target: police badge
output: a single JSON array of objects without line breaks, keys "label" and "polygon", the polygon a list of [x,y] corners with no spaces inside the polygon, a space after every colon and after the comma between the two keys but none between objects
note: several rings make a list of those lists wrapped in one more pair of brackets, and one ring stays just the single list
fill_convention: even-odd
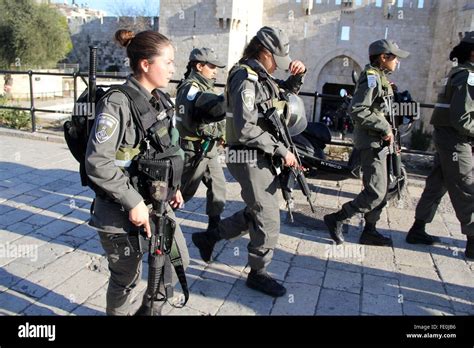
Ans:
[{"label": "police badge", "polygon": [[376,75],[367,75],[368,83],[368,87],[372,89],[376,87],[377,85],[377,79]]},{"label": "police badge", "polygon": [[242,99],[244,103],[244,104],[249,111],[253,111],[254,110],[255,94],[252,90],[248,89],[247,89],[243,91],[242,92]]},{"label": "police badge", "polygon": [[193,84],[190,88],[187,94],[187,100],[189,101],[193,101],[195,98],[198,92],[199,92],[199,88]]},{"label": "police badge", "polygon": [[118,120],[110,115],[105,113],[101,113],[98,117],[97,122],[95,136],[98,143],[101,144],[105,142],[110,139],[118,127]]}]

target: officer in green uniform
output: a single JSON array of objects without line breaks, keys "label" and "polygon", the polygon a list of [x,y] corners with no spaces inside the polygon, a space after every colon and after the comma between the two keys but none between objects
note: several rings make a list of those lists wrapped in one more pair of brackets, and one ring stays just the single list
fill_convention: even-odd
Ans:
[{"label": "officer in green uniform", "polygon": [[457,217],[461,224],[462,233],[467,236],[466,257],[474,259],[474,191],[472,173],[472,151],[471,142],[474,136],[474,31],[466,34],[459,45],[454,48],[450,55],[450,59],[456,62],[448,75],[446,84],[439,96],[430,122],[434,127],[434,142],[436,150],[433,169],[426,181],[426,185],[416,209],[415,221],[406,238],[407,243],[413,243],[431,244],[440,240],[426,234],[424,225],[432,221],[442,197],[448,192]]},{"label": "officer in green uniform", "polygon": [[180,83],[177,89],[176,105],[177,111],[177,125],[181,138],[181,146],[185,152],[185,164],[182,179],[182,192],[185,203],[192,198],[202,181],[207,186],[207,198],[206,213],[209,218],[208,229],[215,228],[220,220],[220,216],[223,211],[225,203],[225,178],[222,167],[219,161],[219,146],[224,143],[225,131],[225,118],[226,106],[224,96],[216,93],[214,86],[217,69],[226,67],[222,63],[218,62],[217,57],[210,48],[194,48],[190,54],[187,70],[184,80]]},{"label": "officer in green uniform", "polygon": [[[287,290],[269,275],[266,270],[272,258],[280,230],[280,215],[277,195],[279,184],[278,176],[273,163],[282,162],[288,166],[296,166],[296,157],[278,140],[274,130],[265,116],[275,108],[282,111],[285,105],[280,88],[295,93],[300,89],[306,69],[301,61],[292,61],[289,56],[289,41],[284,32],[278,28],[262,27],[246,48],[240,61],[230,71],[227,83],[227,100],[229,105],[226,129],[226,139],[229,145],[229,159],[227,165],[230,172],[241,186],[241,195],[246,205],[244,209],[221,221],[217,229],[193,234],[192,238],[204,261],[210,262],[215,243],[222,239],[232,239],[250,233],[250,241],[248,247],[250,272],[246,281],[247,286],[274,297],[283,296]],[[271,75],[277,67],[284,70],[289,70],[291,75],[286,81],[278,80]],[[236,154],[235,161],[231,161],[231,154]],[[255,154],[255,161],[242,159],[249,159]]]},{"label": "officer in green uniform", "polygon": [[[144,198],[132,184],[135,178],[130,174],[129,169],[133,168],[136,155],[143,151],[143,139],[138,138],[138,127],[132,115],[130,102],[126,95],[119,91],[112,91],[97,103],[96,118],[87,147],[85,166],[88,177],[101,191],[96,191],[95,202],[90,224],[97,229],[109,263],[110,277],[107,293],[106,311],[108,315],[130,315],[130,295],[140,278],[142,259],[143,254],[138,246],[138,234],[144,232],[149,236],[151,232],[149,213],[150,207],[145,204]],[[174,109],[167,95],[156,88],[166,87],[174,71],[174,50],[169,40],[157,32],[147,31],[136,34],[126,30],[118,30],[115,35],[118,42],[126,48],[133,72],[124,85],[131,87],[154,106],[150,110],[153,127],[157,126],[161,129],[168,129],[168,133],[159,135],[163,146],[171,145],[169,139],[177,144],[180,136],[174,126]],[[190,262],[185,241],[180,228],[176,224],[175,241],[185,267]],[[182,206],[183,200],[179,189],[167,208],[167,215],[174,219],[173,209]]]},{"label": "officer in green uniform", "polygon": [[351,116],[354,121],[354,147],[360,151],[364,187],[361,193],[353,200],[344,204],[340,211],[324,216],[324,221],[329,230],[332,239],[338,244],[342,244],[344,240],[342,232],[343,221],[358,213],[364,213],[365,226],[359,240],[361,244],[383,246],[391,246],[392,242],[390,238],[385,237],[376,230],[376,224],[386,203],[388,187],[387,158],[388,151],[383,142],[393,142],[394,138],[390,124],[387,119],[387,114],[385,98],[391,98],[393,94],[392,87],[386,75],[395,70],[399,59],[408,57],[409,53],[400,49],[395,42],[388,40],[379,40],[372,43],[369,47],[370,64],[366,66],[357,83],[353,98],[350,106]]}]

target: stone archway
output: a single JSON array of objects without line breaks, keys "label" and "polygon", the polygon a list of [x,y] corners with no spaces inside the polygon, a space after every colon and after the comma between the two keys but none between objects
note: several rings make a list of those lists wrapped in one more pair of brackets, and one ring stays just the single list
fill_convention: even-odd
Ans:
[{"label": "stone archway", "polygon": [[[337,49],[327,53],[323,58],[318,61],[312,71],[311,77],[307,80],[313,81],[311,89],[320,93],[322,93],[324,84],[329,83],[345,85],[353,85],[351,74],[353,69],[359,73],[364,65],[364,60],[356,54],[350,50],[342,48]],[[316,120],[319,120],[322,101],[318,98],[316,106]],[[313,116],[313,104],[308,108]]]},{"label": "stone archway", "polygon": [[[313,72],[312,77],[314,81],[318,81],[320,76],[321,72],[329,62],[338,57],[346,57],[350,60],[356,63],[359,67],[363,67],[368,62],[368,58],[364,59],[352,51],[348,49],[343,48],[339,48],[329,52],[320,59],[317,63],[312,70]],[[312,87],[317,87],[317,83],[316,85]]]}]

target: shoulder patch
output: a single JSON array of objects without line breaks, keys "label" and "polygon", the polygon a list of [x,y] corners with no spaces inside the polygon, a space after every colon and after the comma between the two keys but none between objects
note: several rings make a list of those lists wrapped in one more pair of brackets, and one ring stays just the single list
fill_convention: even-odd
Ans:
[{"label": "shoulder patch", "polygon": [[102,113],[97,116],[95,135],[97,142],[101,144],[105,142],[110,139],[115,132],[118,127],[118,120],[114,117],[109,114]]},{"label": "shoulder patch", "polygon": [[244,89],[241,94],[243,102],[246,107],[249,111],[253,111],[255,107],[255,93],[253,90],[249,89]]},{"label": "shoulder patch", "polygon": [[253,82],[257,82],[258,80],[258,74],[248,66],[246,65],[242,65],[243,68],[245,68],[245,70],[247,73],[247,79]]},{"label": "shoulder patch", "polygon": [[469,86],[474,86],[474,72],[470,72],[468,77],[467,82]]},{"label": "shoulder patch", "polygon": [[258,80],[258,75],[254,72],[252,71],[248,71],[247,69],[247,79],[253,82],[257,82]]},{"label": "shoulder patch", "polygon": [[196,96],[199,91],[199,87],[195,84],[193,83],[188,91],[187,96],[187,100],[192,101],[194,100]]},{"label": "shoulder patch", "polygon": [[377,85],[377,76],[375,75],[370,75],[372,74],[368,75],[367,74],[368,83],[368,87],[372,89],[376,87]]}]

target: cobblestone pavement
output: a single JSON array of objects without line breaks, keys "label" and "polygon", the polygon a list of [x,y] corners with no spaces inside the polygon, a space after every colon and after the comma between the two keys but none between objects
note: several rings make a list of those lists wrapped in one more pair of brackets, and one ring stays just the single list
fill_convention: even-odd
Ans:
[{"label": "cobblestone pavement", "polygon": [[[443,244],[435,246],[413,246],[405,243],[404,238],[414,219],[414,208],[424,186],[423,180],[411,179],[404,200],[384,210],[379,231],[393,238],[394,248],[364,247],[357,243],[362,228],[360,216],[353,217],[347,228],[346,243],[338,247],[333,245],[321,222],[322,213],[336,209],[360,191],[361,183],[356,180],[334,182],[309,179],[318,213],[311,217],[302,210],[295,214],[296,224],[282,223],[281,233],[270,272],[288,288],[287,296],[275,300],[245,287],[248,238],[218,243],[216,261],[208,265],[202,262],[196,249],[191,242],[191,234],[206,228],[205,192],[202,186],[195,197],[177,215],[186,238],[191,258],[188,276],[192,296],[185,309],[166,308],[166,313],[176,315],[461,315],[474,314],[474,263],[464,260],[465,238],[462,234],[448,197],[444,199],[433,223],[428,226],[428,232],[441,237]],[[77,164],[64,144],[1,136],[0,144],[0,313],[8,315],[104,315],[105,295],[108,278],[107,262],[95,231],[86,225],[93,193],[80,185]],[[243,208],[238,185],[226,171],[228,200],[225,217]],[[146,284],[146,263],[142,280],[135,290],[135,305]],[[304,197],[297,191],[297,207],[306,207]],[[282,222],[287,217],[282,200]]]}]

